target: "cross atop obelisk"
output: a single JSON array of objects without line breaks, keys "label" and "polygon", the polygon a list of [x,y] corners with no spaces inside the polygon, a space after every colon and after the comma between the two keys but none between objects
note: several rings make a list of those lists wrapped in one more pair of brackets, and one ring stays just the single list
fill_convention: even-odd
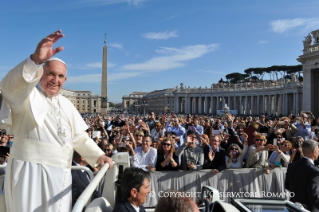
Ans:
[{"label": "cross atop obelisk", "polygon": [[104,40],[103,52],[102,65],[102,71],[101,88],[101,114],[107,114],[108,101],[107,94],[107,52],[106,39],[106,35],[108,34],[103,34],[105,35]]}]

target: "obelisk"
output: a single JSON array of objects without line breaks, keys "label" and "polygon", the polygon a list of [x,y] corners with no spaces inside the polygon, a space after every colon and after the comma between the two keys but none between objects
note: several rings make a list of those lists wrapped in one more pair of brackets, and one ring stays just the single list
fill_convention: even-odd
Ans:
[{"label": "obelisk", "polygon": [[105,34],[105,37],[103,49],[102,67],[101,90],[101,114],[106,115],[107,113],[108,102],[107,93],[107,52],[106,39],[106,35],[108,34]]}]

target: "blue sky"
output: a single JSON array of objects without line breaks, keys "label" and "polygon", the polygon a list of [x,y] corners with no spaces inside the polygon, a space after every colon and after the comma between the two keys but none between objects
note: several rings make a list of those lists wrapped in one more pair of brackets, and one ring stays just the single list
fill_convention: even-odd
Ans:
[{"label": "blue sky", "polygon": [[144,92],[174,87],[183,82],[185,86],[208,87],[230,72],[242,72],[249,67],[266,67],[274,65],[295,65],[299,63],[295,59],[302,54],[303,45],[302,40],[310,31],[319,29],[318,1],[282,0],[231,0],[227,1],[201,0],[70,0],[43,1],[36,0],[0,0],[0,80],[4,77],[6,72],[33,53],[39,41],[49,34],[61,28],[66,37],[57,42],[56,46],[64,46],[64,51],[56,55],[68,64],[68,79],[63,88],[74,90],[88,90],[100,95],[102,52],[104,41],[104,34],[107,33],[108,59],[108,93],[109,101],[120,102],[123,95],[127,95],[134,91],[140,91]]}]

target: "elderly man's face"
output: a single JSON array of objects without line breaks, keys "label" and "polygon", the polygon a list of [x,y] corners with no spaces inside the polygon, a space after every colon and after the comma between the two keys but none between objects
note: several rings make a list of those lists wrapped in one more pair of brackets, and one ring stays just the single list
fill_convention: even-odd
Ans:
[{"label": "elderly man's face", "polygon": [[44,72],[42,77],[40,81],[42,87],[45,93],[49,96],[54,96],[58,95],[64,83],[67,79],[66,74],[66,67],[62,62],[56,61],[49,61],[43,68]]},{"label": "elderly man's face", "polygon": [[149,149],[152,142],[151,141],[150,137],[144,137],[142,143],[142,148],[144,152],[147,152]]}]

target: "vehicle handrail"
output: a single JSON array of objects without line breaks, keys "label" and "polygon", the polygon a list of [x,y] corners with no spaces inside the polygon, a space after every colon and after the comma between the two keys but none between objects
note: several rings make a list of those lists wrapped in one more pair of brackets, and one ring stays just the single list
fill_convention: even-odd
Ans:
[{"label": "vehicle handrail", "polygon": [[90,199],[94,191],[99,184],[102,179],[107,171],[109,167],[109,165],[110,164],[106,163],[105,164],[100,170],[90,183],[77,200],[72,210],[72,212],[80,212],[82,211],[84,207]]},{"label": "vehicle handrail", "polygon": [[91,182],[93,180],[94,176],[92,172],[88,167],[82,166],[71,166],[71,170],[82,170],[86,171],[86,172],[89,176]]}]

